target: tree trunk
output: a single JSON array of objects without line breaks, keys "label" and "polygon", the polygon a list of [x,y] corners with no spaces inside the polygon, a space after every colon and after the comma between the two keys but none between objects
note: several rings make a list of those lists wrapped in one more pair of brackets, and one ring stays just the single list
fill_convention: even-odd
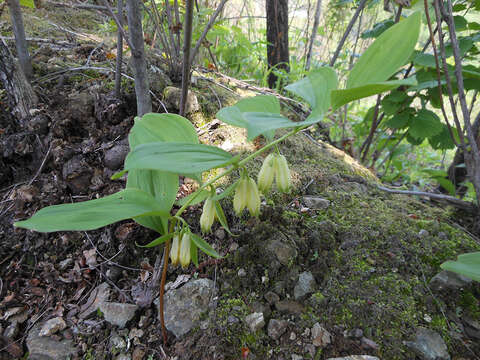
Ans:
[{"label": "tree trunk", "polygon": [[141,116],[152,111],[152,107],[149,89],[149,85],[146,64],[144,45],[142,22],[142,14],[140,8],[140,0],[127,0],[127,15],[129,36],[133,49],[131,49],[133,70],[135,79],[135,89],[137,101],[137,114]]},{"label": "tree trunk", "polygon": [[[448,179],[455,185],[456,194],[462,197],[465,195],[468,189],[465,186],[461,185],[468,177],[467,170],[465,166],[459,166],[465,164],[464,151],[459,147],[456,151],[454,158],[447,171],[448,175]],[[475,135],[476,134],[477,143],[480,147],[480,113],[476,118],[472,126],[472,129]],[[448,192],[447,190],[440,186],[439,190],[444,193]]]},{"label": "tree trunk", "polygon": [[7,93],[9,103],[13,111],[14,116],[19,120],[29,116],[30,109],[35,106],[38,100],[30,84],[18,63],[12,55],[5,43],[1,38],[0,40],[0,80]]},{"label": "tree trunk", "polygon": [[181,96],[179,113],[181,116],[185,116],[185,111],[188,93],[189,84],[190,76],[190,55],[192,35],[193,25],[193,16],[194,0],[186,0],[186,5],[184,25],[184,33],[183,56],[182,79]]},{"label": "tree trunk", "polygon": [[24,73],[27,78],[30,79],[32,78],[33,72],[32,66],[28,50],[28,47],[25,34],[23,20],[19,0],[7,0],[7,4],[8,6],[14,33],[18,59]]},{"label": "tree trunk", "polygon": [[313,27],[312,30],[311,37],[309,42],[309,46],[306,58],[305,70],[309,72],[311,62],[312,52],[314,43],[318,30],[319,22],[321,13],[322,1],[323,0],[317,0],[316,8]]},{"label": "tree trunk", "polygon": [[288,0],[266,0],[267,35],[267,44],[268,76],[268,84],[270,88],[274,88],[276,86],[278,78],[274,73],[273,69],[283,69],[288,72],[289,70],[289,57],[288,34]]}]

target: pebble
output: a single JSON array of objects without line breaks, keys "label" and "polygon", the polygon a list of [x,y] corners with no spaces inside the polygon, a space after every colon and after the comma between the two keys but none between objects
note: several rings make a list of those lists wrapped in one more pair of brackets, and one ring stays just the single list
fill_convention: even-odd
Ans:
[{"label": "pebble", "polygon": [[63,318],[59,317],[55,317],[45,322],[40,331],[39,336],[50,336],[60,330],[60,331],[65,329],[67,325]]},{"label": "pebble", "polygon": [[100,304],[100,310],[103,314],[106,321],[113,325],[117,325],[119,328],[124,328],[127,322],[133,318],[138,308],[138,306],[134,304],[121,303],[111,302],[105,302]]},{"label": "pebble", "polygon": [[260,313],[256,312],[246,316],[245,321],[246,323],[249,327],[252,332],[255,332],[263,328],[265,324],[264,316],[263,313]]},{"label": "pebble", "polygon": [[284,320],[271,319],[268,324],[267,330],[268,336],[275,340],[277,340],[285,333],[288,326],[288,322]]},{"label": "pebble", "polygon": [[330,344],[332,340],[332,335],[324,328],[317,322],[318,323],[315,323],[311,330],[311,334],[312,342],[314,346],[323,348]]},{"label": "pebble", "polygon": [[265,293],[264,297],[267,302],[271,305],[279,301],[280,299],[280,297],[275,293],[271,291]]},{"label": "pebble", "polygon": [[450,360],[450,355],[448,354],[447,347],[445,343],[439,334],[432,330],[425,328],[421,327],[416,330],[416,336],[414,341],[405,342],[405,345],[411,349],[423,360]]}]

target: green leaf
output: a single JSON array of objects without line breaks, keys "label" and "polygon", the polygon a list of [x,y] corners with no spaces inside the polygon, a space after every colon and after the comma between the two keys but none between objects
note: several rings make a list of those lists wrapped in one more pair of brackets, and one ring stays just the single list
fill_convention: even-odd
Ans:
[{"label": "green leaf", "polygon": [[448,191],[448,192],[451,196],[455,196],[455,185],[449,180],[445,178],[436,178],[436,180],[439,184],[441,186]]},{"label": "green leaf", "polygon": [[472,279],[480,282],[480,252],[475,252],[459,255],[457,261],[450,261],[444,262],[441,266],[442,269],[460,274]]},{"label": "green leaf", "polygon": [[[177,205],[182,206],[186,204],[188,202],[190,206],[195,205],[200,203],[210,196],[210,191],[205,189],[203,189],[198,192],[197,191],[192,193],[187,196],[182,198],[177,201],[176,202]],[[189,200],[193,198],[195,199],[191,201],[190,203]]]},{"label": "green leaf", "polygon": [[191,239],[200,250],[208,255],[213,257],[216,258],[221,258],[221,257],[204,239],[197,235],[193,233],[190,234],[191,238]]},{"label": "green leaf", "polygon": [[180,174],[188,174],[192,172],[201,172],[228,165],[235,159],[227,152],[217,147],[208,145],[171,142],[167,143],[161,142],[156,142],[139,145],[127,155],[125,162],[125,169],[129,170],[136,169],[158,170]]},{"label": "green leaf", "polygon": [[138,247],[149,248],[157,246],[162,244],[168,240],[169,240],[174,237],[174,233],[169,233],[157,238],[146,245],[139,245],[138,243],[136,244]]},{"label": "green leaf", "polygon": [[40,210],[33,216],[27,220],[16,222],[15,226],[37,231],[42,232],[93,230],[116,222],[122,220],[152,214],[156,216],[169,216],[152,196],[146,192],[139,189],[125,189],[115,194],[99,199],[76,203],[50,206]]},{"label": "green leaf", "polygon": [[457,15],[457,16],[452,17],[454,18],[454,21],[455,31],[462,31],[467,30],[468,24],[467,20],[462,16]]},{"label": "green leaf", "polygon": [[[199,143],[196,131],[192,124],[187,119],[175,114],[158,114],[150,113],[140,117],[136,117],[134,125],[129,134],[129,142],[131,150],[135,149],[139,145],[156,142],[183,142],[195,144]],[[128,175],[127,182],[127,188],[139,188],[149,193],[154,197],[165,212],[169,213],[175,201],[179,186],[179,182],[178,175],[170,172],[154,170],[131,170]],[[134,220],[143,226],[147,227],[163,234],[167,232],[168,217],[159,218],[157,217],[141,217]],[[193,178],[195,175],[188,175]]]},{"label": "green leaf", "polygon": [[361,35],[362,40],[363,39],[372,38],[376,38],[382,34],[385,31],[394,25],[396,23],[391,19],[387,19],[385,20],[375,24],[372,29],[364,31]]},{"label": "green leaf", "polygon": [[[428,140],[433,149],[438,150],[442,150],[453,149],[455,148],[455,144],[451,137],[450,133],[448,130],[447,125],[442,123],[442,130],[438,134],[431,137],[430,136]],[[452,129],[455,137],[457,133],[456,129]]]},{"label": "green leaf", "polygon": [[33,9],[35,8],[35,5],[33,0],[20,0],[19,2],[21,6],[27,7]]},{"label": "green leaf", "polygon": [[419,36],[421,20],[421,16],[420,12],[415,12],[406,19],[396,24],[385,31],[375,41],[362,55],[349,74],[347,81],[347,89],[361,87],[367,84],[382,83],[391,77],[402,66],[406,63],[413,51],[417,42]]},{"label": "green leaf", "polygon": [[311,107],[312,112],[306,120],[311,120],[317,117],[323,117],[323,114],[330,108],[331,97],[330,95],[331,91],[337,89],[338,83],[336,72],[331,67],[322,67],[312,71],[304,78],[296,82],[285,87],[285,89],[304,99]]},{"label": "green leaf", "polygon": [[410,112],[406,111],[404,111],[397,114],[390,119],[386,122],[385,121],[385,126],[392,129],[402,129],[407,127],[409,123],[411,116]]},{"label": "green leaf", "polygon": [[423,143],[425,139],[423,138],[418,139],[413,137],[408,133],[406,138],[407,142],[413,145],[419,145]]},{"label": "green leaf", "polygon": [[216,215],[220,223],[225,229],[229,234],[233,236],[229,228],[227,220],[220,203],[218,202],[220,201],[215,201],[214,203],[215,207]]},{"label": "green leaf", "polygon": [[409,135],[417,139],[423,139],[428,138],[434,136],[438,134],[442,131],[442,124],[438,116],[434,112],[424,109],[420,109],[410,125],[409,131]]},{"label": "green leaf", "polygon": [[415,78],[407,78],[407,79],[387,81],[383,82],[369,84],[354,88],[350,88],[342,90],[336,90],[332,91],[332,108],[336,109],[352,101],[398,88],[399,86],[406,85],[415,85],[416,81]]},{"label": "green leaf", "polygon": [[195,242],[192,241],[190,246],[191,255],[191,259],[195,266],[198,268],[199,264],[198,259],[198,248],[195,243]]}]

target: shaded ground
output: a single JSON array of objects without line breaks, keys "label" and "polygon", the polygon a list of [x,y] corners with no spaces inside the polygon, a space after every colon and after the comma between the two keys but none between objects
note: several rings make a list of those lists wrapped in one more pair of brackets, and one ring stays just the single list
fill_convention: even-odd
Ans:
[{"label": "shaded ground", "polygon": [[[193,278],[213,279],[217,289],[215,310],[205,313],[187,336],[177,340],[171,334],[169,344],[162,348],[157,309],[152,303],[140,308],[123,330],[109,323],[99,310],[85,316],[98,285],[107,282],[111,301],[140,304],[136,291],[150,280],[158,253],[134,246],[153,240],[155,234],[129,221],[86,233],[64,233],[42,234],[13,228],[12,223],[48,205],[87,200],[113,193],[125,186],[123,181],[111,181],[110,176],[119,169],[127,150],[126,135],[132,125],[135,106],[131,84],[126,80],[126,96],[118,102],[111,94],[112,74],[90,70],[72,74],[70,70],[58,74],[68,59],[70,67],[88,62],[99,66],[108,64],[109,50],[94,43],[84,43],[65,49],[53,49],[49,46],[36,48],[36,76],[51,74],[35,86],[43,102],[24,125],[13,122],[4,105],[0,114],[0,263],[1,359],[22,358],[27,354],[27,336],[47,320],[58,317],[65,321],[66,328],[49,337],[56,341],[70,341],[77,354],[71,358],[92,359],[120,359],[123,354],[137,360],[170,358],[187,359],[239,359],[244,353],[246,359],[291,359],[293,355],[318,359],[355,354],[370,354],[385,359],[414,359],[415,355],[405,345],[420,326],[436,331],[444,340],[453,358],[474,359],[479,352],[480,329],[474,326],[480,319],[480,287],[472,284],[455,289],[441,290],[429,283],[443,261],[455,258],[457,254],[480,249],[478,238],[467,233],[456,221],[467,216],[422,200],[387,194],[377,189],[375,177],[347,155],[324,143],[313,141],[302,133],[287,141],[280,147],[290,163],[294,181],[294,194],[284,195],[273,192],[264,202],[260,219],[235,218],[228,198],[222,204],[236,238],[217,227],[207,239],[226,257],[217,263],[204,258],[199,270],[192,267],[185,272]],[[203,111],[190,115],[204,142],[227,147],[235,152],[248,151],[262,143],[247,145],[242,131],[209,122],[219,103],[225,105],[234,101],[233,93],[224,88],[230,84],[213,77],[213,82],[199,79],[195,90]],[[311,336],[317,322],[331,334],[331,342],[318,345]],[[252,332],[246,319],[251,313],[263,313],[265,325]],[[200,208],[196,205],[187,212],[187,220],[198,233]],[[305,294],[295,290],[306,271],[313,277]],[[168,274],[168,281],[175,281],[182,272],[171,267]],[[268,330],[272,319],[282,323],[275,335]],[[163,87],[154,94],[168,106],[174,107],[169,99],[162,96]],[[251,164],[252,175],[258,171],[262,158]],[[323,199],[314,207],[307,196]],[[182,184],[181,193],[189,192],[190,184]]]}]

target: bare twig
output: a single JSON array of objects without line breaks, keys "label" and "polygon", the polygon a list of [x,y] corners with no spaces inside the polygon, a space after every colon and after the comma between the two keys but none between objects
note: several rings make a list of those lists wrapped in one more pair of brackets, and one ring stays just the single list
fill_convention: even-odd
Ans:
[{"label": "bare twig", "polygon": [[180,104],[179,115],[184,116],[185,114],[189,85],[190,81],[190,54],[192,37],[193,27],[193,11],[194,5],[193,0],[186,0],[186,11],[184,25],[184,34],[183,55],[182,82]]},{"label": "bare twig", "polygon": [[28,185],[31,185],[39,175],[41,172],[50,154],[52,147],[52,143],[50,143],[49,147],[46,154],[45,155],[41,164],[34,176],[29,182]]},{"label": "bare twig", "polygon": [[333,67],[345,42],[362,10],[363,10],[367,2],[367,0],[362,0],[358,6],[347,27],[341,39],[331,60],[329,66]]},{"label": "bare twig", "polygon": [[468,211],[473,212],[477,210],[477,207],[473,203],[462,200],[452,196],[441,194],[435,194],[426,192],[414,191],[403,190],[393,189],[387,188],[383,186],[377,185],[380,190],[385,191],[391,193],[408,195],[423,196],[428,197],[432,199],[441,200],[447,201],[453,205]]}]

